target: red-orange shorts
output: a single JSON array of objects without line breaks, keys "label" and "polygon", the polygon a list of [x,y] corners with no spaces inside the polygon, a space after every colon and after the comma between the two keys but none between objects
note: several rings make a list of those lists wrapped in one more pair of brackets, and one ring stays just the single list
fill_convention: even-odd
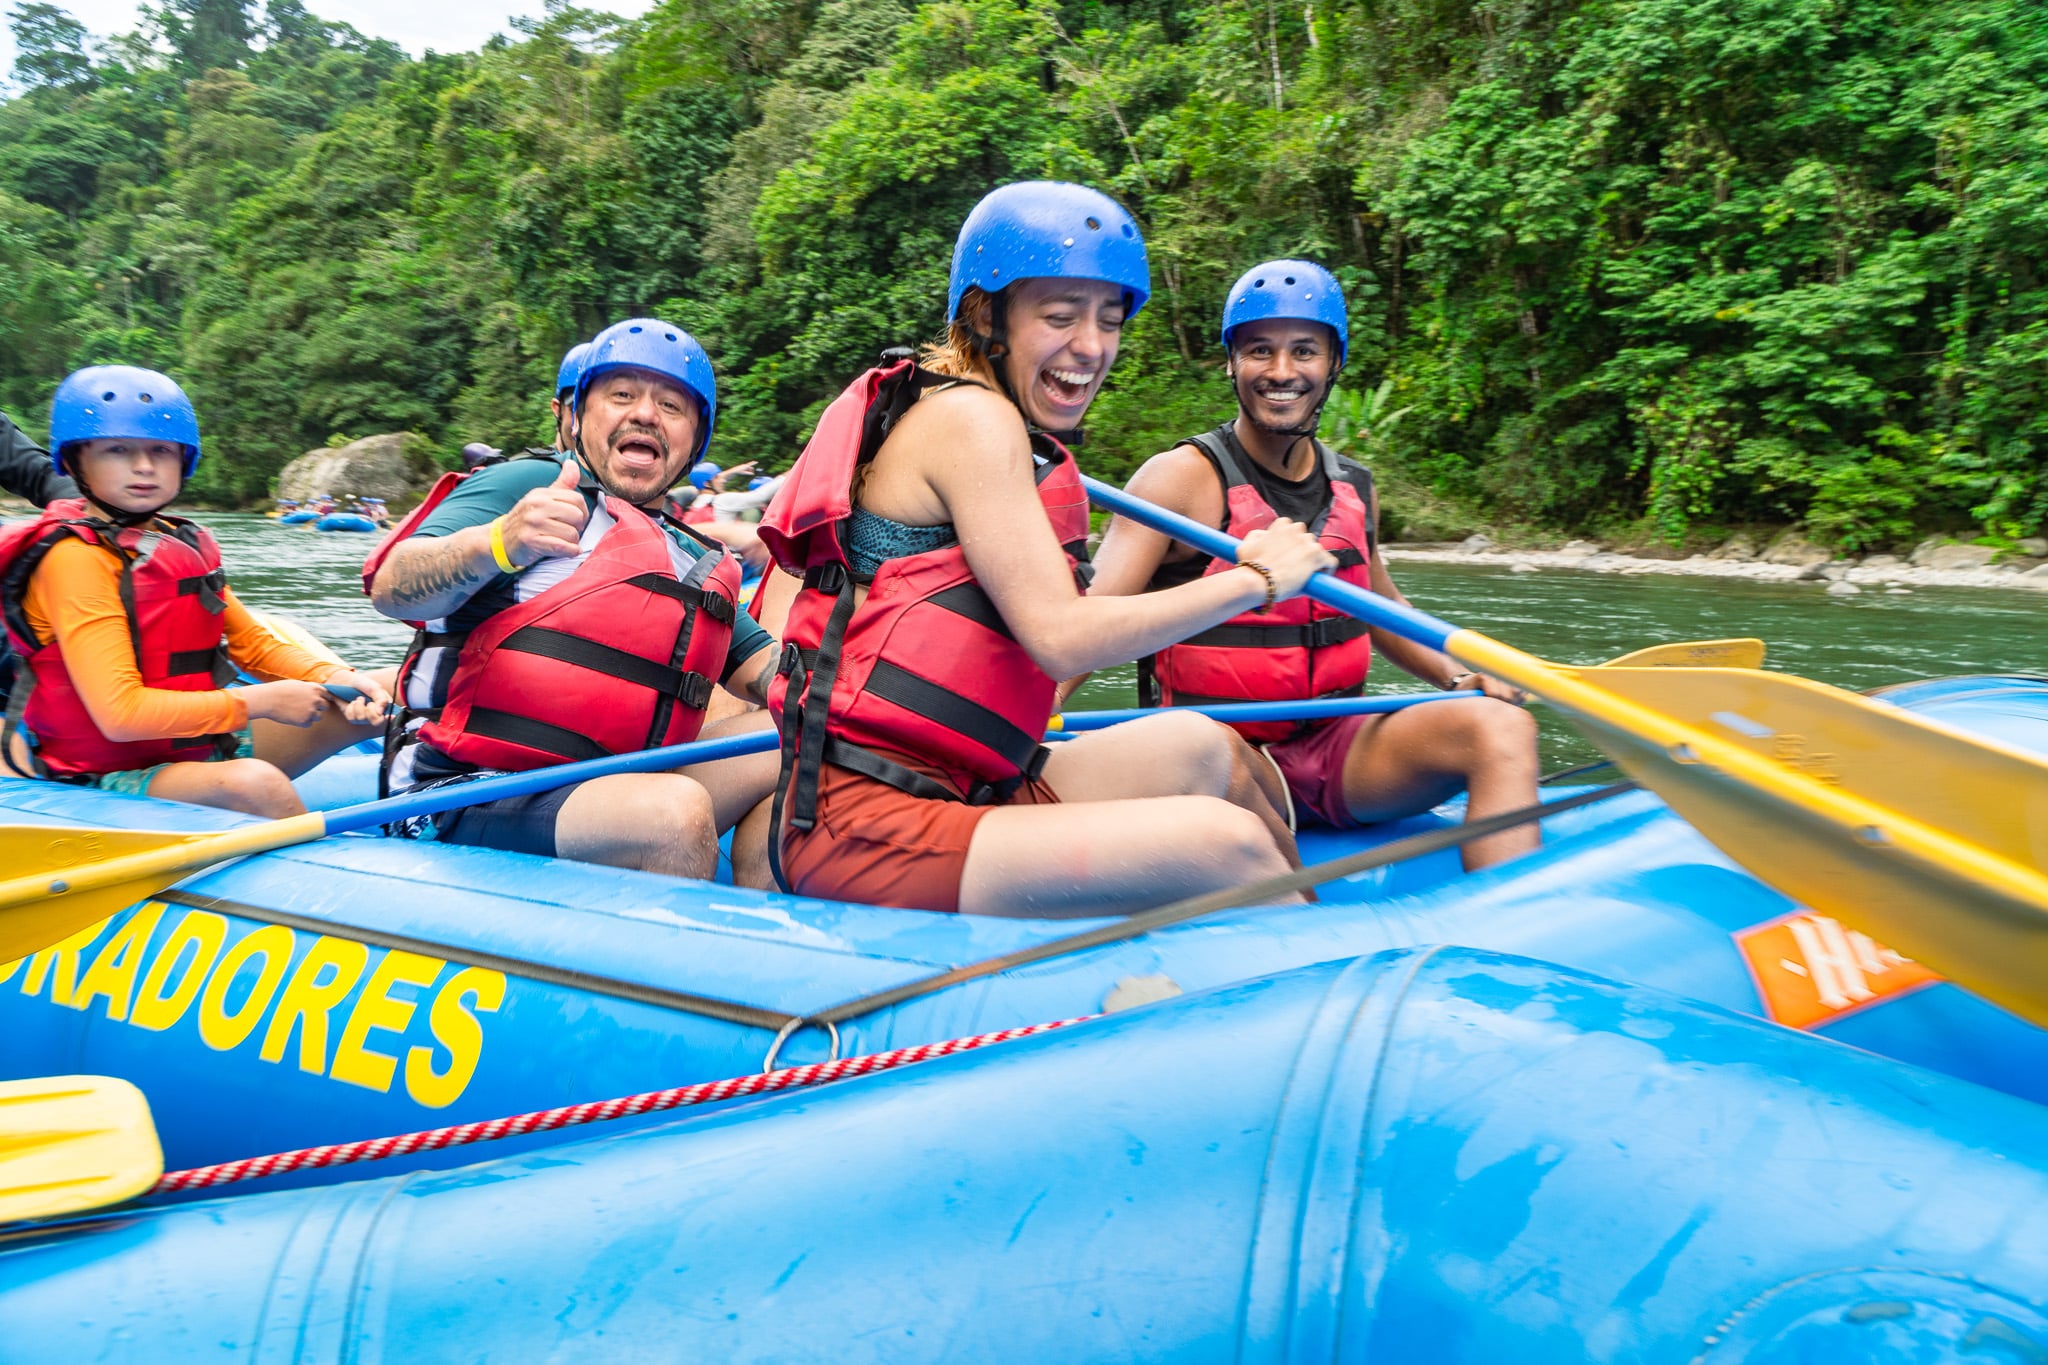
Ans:
[{"label": "red-orange shorts", "polygon": [[[820,773],[817,824],[807,832],[785,827],[781,848],[782,874],[792,890],[803,895],[875,905],[956,913],[967,851],[979,821],[995,807],[915,797],[879,781],[827,763]],[[1057,796],[1044,782],[1025,782],[1005,805],[1056,804]]]},{"label": "red-orange shorts", "polygon": [[1358,822],[1351,817],[1343,793],[1344,764],[1357,732],[1370,717],[1363,714],[1328,720],[1295,737],[1263,746],[1287,783],[1295,805],[1297,826],[1319,822],[1335,828],[1353,828]]}]

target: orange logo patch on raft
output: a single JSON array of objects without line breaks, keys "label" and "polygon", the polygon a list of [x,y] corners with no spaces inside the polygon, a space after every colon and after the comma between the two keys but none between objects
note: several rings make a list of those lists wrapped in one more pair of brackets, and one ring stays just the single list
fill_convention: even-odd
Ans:
[{"label": "orange logo patch on raft", "polygon": [[1943,978],[1916,962],[1829,917],[1804,911],[1734,933],[1758,988],[1769,1019],[1794,1028],[1807,1029]]}]

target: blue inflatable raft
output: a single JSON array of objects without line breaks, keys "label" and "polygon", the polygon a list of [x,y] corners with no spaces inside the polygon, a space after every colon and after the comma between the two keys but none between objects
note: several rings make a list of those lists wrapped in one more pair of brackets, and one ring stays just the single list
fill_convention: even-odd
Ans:
[{"label": "blue inflatable raft", "polygon": [[2023,1362],[2048,1358],[2048,1128],[2036,1106],[1649,991],[1469,950],[1435,949],[1320,966],[860,1081],[460,1170],[78,1218],[0,1238],[0,1339],[11,1362],[439,1361],[443,1360],[1258,1361],[1824,1365],[1886,1361]]},{"label": "blue inflatable raft", "polygon": [[298,525],[315,521],[319,518],[320,514],[312,511],[300,510],[282,514],[277,519],[280,525]]},{"label": "blue inflatable raft", "polygon": [[377,524],[369,517],[353,513],[331,513],[318,518],[314,525],[316,530],[326,532],[372,532],[378,529]]},{"label": "blue inflatable raft", "polygon": [[[347,836],[258,857],[206,873],[63,944],[0,969],[0,1079],[78,1072],[125,1076],[148,1092],[173,1168],[748,1073],[762,1066],[777,1035],[801,1015],[1071,933],[1091,923],[980,919],[830,903],[476,849]],[[1704,1000],[2037,1100],[2048,1100],[2048,1034],[1941,980],[1843,925],[1805,912],[1740,871],[1652,797],[1637,793],[1550,819],[1540,854],[1468,877],[1448,852],[1330,884],[1323,904],[1236,910],[967,983],[849,1019],[837,1032],[841,1053],[866,1052],[1075,1015],[1278,970],[1418,944],[1461,943],[1527,955]],[[1982,678],[1916,686],[1892,694],[1923,714],[2048,749],[2048,682]],[[41,783],[0,781],[0,821],[218,829],[238,816]],[[1309,837],[1311,860],[1446,820],[1439,815],[1372,832]],[[780,1050],[783,1062],[820,1060],[834,1044],[824,1030],[799,1028]]]}]

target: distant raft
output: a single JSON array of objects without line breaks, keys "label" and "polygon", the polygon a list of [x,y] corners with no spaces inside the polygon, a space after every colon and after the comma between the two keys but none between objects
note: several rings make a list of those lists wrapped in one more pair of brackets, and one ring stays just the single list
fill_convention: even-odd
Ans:
[{"label": "distant raft", "polygon": [[1424,949],[1312,967],[861,1080],[455,1171],[112,1213],[10,1231],[0,1246],[0,1337],[10,1362],[497,1361],[746,1360],[943,1361],[1388,1361],[1437,1365],[2038,1360],[2048,1356],[2048,1129],[2037,1106],[1652,991],[1471,949]]},{"label": "distant raft", "polygon": [[354,513],[329,513],[318,518],[314,524],[316,530],[327,532],[375,532],[378,528],[377,524],[369,517]]}]

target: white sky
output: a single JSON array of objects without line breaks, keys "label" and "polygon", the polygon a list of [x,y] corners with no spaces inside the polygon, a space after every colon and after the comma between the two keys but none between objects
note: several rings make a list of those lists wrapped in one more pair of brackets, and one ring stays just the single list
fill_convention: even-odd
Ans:
[{"label": "white sky", "polygon": [[[493,32],[509,32],[509,15],[538,17],[544,12],[541,0],[347,0],[306,0],[306,9],[322,18],[350,24],[368,36],[390,39],[418,57],[429,47],[444,53],[476,50]],[[52,0],[100,38],[133,30],[138,20],[134,0]],[[587,7],[633,18],[651,8],[655,0],[584,0]],[[11,75],[14,58],[12,30],[0,23],[0,82]],[[15,0],[0,0],[0,15],[12,11]],[[261,3],[252,6],[260,16]]]}]

